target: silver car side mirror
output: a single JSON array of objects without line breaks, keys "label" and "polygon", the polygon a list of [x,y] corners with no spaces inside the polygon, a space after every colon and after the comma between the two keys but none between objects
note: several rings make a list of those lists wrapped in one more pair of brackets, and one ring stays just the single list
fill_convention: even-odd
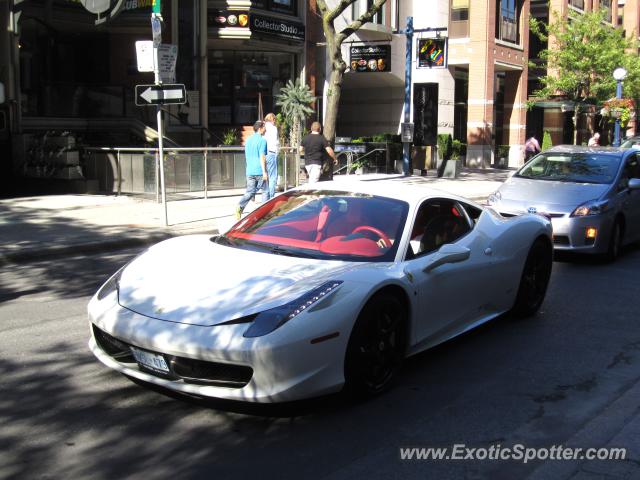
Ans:
[{"label": "silver car side mirror", "polygon": [[633,179],[629,179],[628,184],[627,186],[629,190],[635,190],[640,189],[640,178],[631,178]]}]

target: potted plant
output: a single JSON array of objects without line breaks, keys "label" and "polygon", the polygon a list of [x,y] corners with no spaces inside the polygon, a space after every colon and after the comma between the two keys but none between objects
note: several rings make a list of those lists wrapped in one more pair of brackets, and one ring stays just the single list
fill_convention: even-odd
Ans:
[{"label": "potted plant", "polygon": [[316,100],[308,86],[304,84],[298,79],[295,83],[289,80],[276,97],[276,105],[281,107],[281,111],[286,123],[290,128],[290,141],[289,143],[291,147],[299,147],[302,136],[303,126],[306,119],[313,113],[313,109],[309,106]]},{"label": "potted plant", "polygon": [[543,134],[543,141],[541,147],[541,151],[545,151],[552,147],[553,145],[550,132],[549,132],[545,130]]},{"label": "potted plant", "polygon": [[509,161],[509,157],[510,145],[498,145],[496,151],[496,156],[495,167],[497,168],[504,169],[508,168]]},{"label": "potted plant", "polygon": [[228,146],[237,144],[238,137],[238,133],[237,129],[231,128],[229,128],[223,132],[223,145]]},{"label": "potted plant", "polygon": [[462,162],[460,158],[452,158],[453,152],[453,142],[451,134],[439,134],[437,138],[438,146],[438,156],[437,171],[438,177],[455,178],[459,175],[462,166]]},{"label": "potted plant", "polygon": [[615,97],[604,102],[604,105],[600,112],[603,117],[610,117],[611,121],[619,120],[622,128],[625,128],[635,114],[635,104],[633,99],[625,98],[619,99]]}]

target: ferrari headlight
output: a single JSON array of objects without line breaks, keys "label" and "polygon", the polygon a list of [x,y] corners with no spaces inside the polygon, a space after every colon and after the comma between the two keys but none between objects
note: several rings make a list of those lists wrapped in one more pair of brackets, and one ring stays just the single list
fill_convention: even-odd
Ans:
[{"label": "ferrari headlight", "polygon": [[488,197],[487,202],[489,205],[493,205],[499,202],[502,198],[500,191],[496,191],[496,192],[492,194]]},{"label": "ferrari headlight", "polygon": [[98,291],[97,296],[98,300],[102,300],[112,293],[118,291],[120,278],[124,269],[124,265],[113,275],[103,285]]},{"label": "ferrari headlight", "polygon": [[602,213],[608,210],[609,206],[609,200],[603,201],[591,201],[583,204],[579,206],[572,212],[571,216],[573,217],[588,216],[597,215]]},{"label": "ferrari headlight", "polygon": [[330,295],[343,281],[330,281],[292,301],[284,305],[259,313],[250,326],[245,332],[243,336],[249,338],[264,336],[278,328],[316,303]]},{"label": "ferrari headlight", "polygon": [[143,254],[148,250],[145,250],[130,260],[124,265],[114,274],[106,281],[98,291],[97,296],[98,300],[102,300],[113,292],[117,292],[119,288],[119,284],[122,274],[126,267]]}]

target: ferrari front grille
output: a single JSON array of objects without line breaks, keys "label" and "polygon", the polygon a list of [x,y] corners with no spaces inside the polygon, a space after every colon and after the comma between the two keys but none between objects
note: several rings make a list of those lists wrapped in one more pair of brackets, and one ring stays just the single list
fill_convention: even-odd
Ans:
[{"label": "ferrari front grille", "polygon": [[[144,372],[165,378],[169,377],[174,380],[180,380],[186,383],[236,388],[241,388],[248,384],[253,375],[253,369],[248,366],[222,363],[199,360],[183,357],[162,354],[158,352],[149,352],[163,356],[171,372],[167,375],[159,374],[144,368]],[[136,363],[129,344],[122,341],[105,332],[93,325],[94,337],[99,348],[115,360],[121,363]]]}]

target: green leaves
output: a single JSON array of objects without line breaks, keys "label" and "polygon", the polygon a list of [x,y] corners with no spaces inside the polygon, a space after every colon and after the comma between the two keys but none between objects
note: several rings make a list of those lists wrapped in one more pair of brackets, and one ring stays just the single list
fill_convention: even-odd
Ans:
[{"label": "green leaves", "polygon": [[300,136],[304,122],[314,111],[310,106],[316,99],[307,85],[303,84],[298,78],[295,83],[289,80],[285,86],[281,88],[280,93],[276,97],[276,105],[281,107],[281,112],[290,128],[290,146],[298,146],[300,142]]},{"label": "green leaves", "polygon": [[290,79],[276,97],[276,105],[280,106],[283,114],[289,123],[293,123],[296,120],[302,122],[313,113],[313,109],[309,106],[316,100],[309,88],[298,79],[294,83]]},{"label": "green leaves", "polygon": [[539,54],[542,60],[547,60],[548,74],[540,78],[544,87],[535,93],[536,97],[545,98],[560,95],[576,102],[594,101],[600,102],[615,95],[616,83],[612,75],[614,69],[623,66],[629,73],[625,85],[625,95],[636,96],[640,93],[640,61],[637,54],[638,42],[624,36],[622,29],[613,27],[605,21],[605,10],[571,15],[566,19],[562,19],[556,14],[553,22],[546,28],[534,19],[530,24],[531,31],[543,40],[549,40],[550,47]]}]

